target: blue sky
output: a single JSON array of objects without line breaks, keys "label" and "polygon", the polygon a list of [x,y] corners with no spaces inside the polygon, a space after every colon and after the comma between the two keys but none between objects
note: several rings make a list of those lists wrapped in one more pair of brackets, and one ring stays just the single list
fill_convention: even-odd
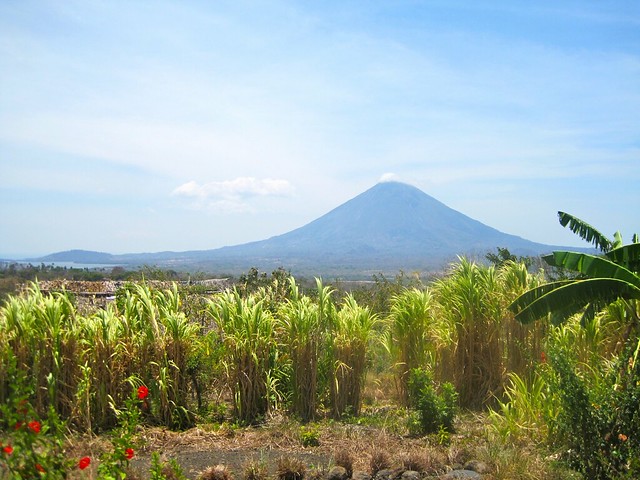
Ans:
[{"label": "blue sky", "polygon": [[636,1],[359,1],[189,1],[3,0],[0,5],[0,256],[26,256],[78,248],[118,253],[205,249],[263,239],[300,227],[386,178],[409,182],[453,208],[499,230],[547,244],[585,245],[557,222],[557,210],[572,212],[609,235],[620,229],[626,240],[640,229],[640,3]]}]

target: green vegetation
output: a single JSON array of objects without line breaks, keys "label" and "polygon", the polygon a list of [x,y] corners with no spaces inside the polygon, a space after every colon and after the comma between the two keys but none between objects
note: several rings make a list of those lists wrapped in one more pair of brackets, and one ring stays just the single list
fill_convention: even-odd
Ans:
[{"label": "green vegetation", "polygon": [[[640,473],[640,311],[639,242],[622,245],[618,234],[612,241],[577,219],[561,213],[560,221],[603,249],[603,256],[562,252],[543,258],[550,265],[576,272],[570,279],[550,281],[502,248],[488,265],[461,258],[441,277],[426,285],[401,275],[392,283],[381,277],[368,288],[345,292],[318,279],[314,285],[297,282],[281,268],[269,276],[255,269],[240,278],[235,287],[214,294],[168,283],[155,287],[146,281],[128,282],[105,307],[80,310],[68,292],[44,293],[35,282],[19,295],[9,295],[0,307],[0,456],[0,478],[27,478],[41,467],[51,472],[69,469],[62,445],[67,434],[108,435],[114,448],[93,459],[103,478],[124,478],[139,424],[180,430],[214,421],[230,431],[243,425],[267,424],[270,418],[288,416],[290,422],[299,421],[290,435],[304,448],[321,448],[326,429],[344,425],[374,428],[397,435],[421,435],[434,449],[471,448],[491,465],[493,478],[575,478],[554,466],[558,460],[591,479],[636,478]],[[151,478],[181,478],[179,468],[153,457]],[[278,468],[283,479],[305,476],[304,466],[284,457]],[[372,452],[369,463],[373,471],[390,463],[382,452]],[[409,462],[428,465],[423,471],[437,471],[435,459]],[[46,435],[18,427],[36,421]]]}]

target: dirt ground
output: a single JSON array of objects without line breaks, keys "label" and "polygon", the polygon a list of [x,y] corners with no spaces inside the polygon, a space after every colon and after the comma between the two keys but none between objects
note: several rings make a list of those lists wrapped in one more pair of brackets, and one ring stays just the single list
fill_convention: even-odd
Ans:
[{"label": "dirt ground", "polygon": [[391,433],[379,428],[338,423],[318,427],[319,445],[304,447],[301,442],[299,424],[273,422],[263,427],[237,429],[226,428],[210,432],[200,427],[184,432],[174,432],[162,429],[147,429],[141,436],[145,447],[141,449],[132,462],[132,467],[141,472],[149,472],[152,451],[159,452],[163,460],[176,459],[189,479],[196,479],[203,470],[220,464],[226,466],[237,480],[243,480],[247,464],[259,462],[266,465],[270,473],[274,473],[279,459],[285,457],[301,460],[306,464],[308,470],[327,470],[334,465],[336,454],[349,453],[354,462],[353,470],[370,471],[370,458],[377,452],[384,451],[394,467],[400,467],[409,457],[418,458],[435,473],[445,472],[452,465],[462,463],[468,460],[462,451],[433,447],[423,439],[411,438]]}]

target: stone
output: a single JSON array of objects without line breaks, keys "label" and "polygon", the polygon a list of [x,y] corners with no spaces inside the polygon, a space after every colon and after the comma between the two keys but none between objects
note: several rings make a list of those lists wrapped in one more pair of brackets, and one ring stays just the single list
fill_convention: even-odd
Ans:
[{"label": "stone", "polygon": [[372,478],[370,474],[366,472],[362,471],[354,471],[352,475],[352,480],[372,480]]},{"label": "stone", "polygon": [[402,472],[396,469],[384,469],[379,471],[378,471],[375,476],[375,480],[394,480],[400,477],[400,476]]},{"label": "stone", "polygon": [[454,480],[463,479],[468,480],[481,479],[482,475],[474,471],[470,470],[466,470],[454,470],[438,477],[441,480]]},{"label": "stone", "polygon": [[345,468],[341,466],[333,466],[329,471],[327,475],[327,480],[347,480],[348,476],[347,472]]},{"label": "stone", "polygon": [[469,470],[474,471],[480,474],[485,474],[489,473],[489,468],[487,464],[483,462],[476,460],[472,460],[468,462],[464,465],[464,470]]},{"label": "stone", "polygon": [[421,480],[421,476],[419,472],[411,470],[406,470],[408,471],[403,472],[401,476],[401,480]]}]

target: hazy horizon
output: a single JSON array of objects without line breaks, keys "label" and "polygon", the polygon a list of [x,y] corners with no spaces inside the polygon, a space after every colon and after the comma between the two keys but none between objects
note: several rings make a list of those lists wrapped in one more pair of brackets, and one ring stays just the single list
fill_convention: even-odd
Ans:
[{"label": "hazy horizon", "polygon": [[27,0],[0,3],[0,257],[22,258],[75,249],[120,253],[204,250],[265,239],[301,227],[383,180],[393,179],[411,184],[455,210],[503,232],[549,245],[586,246],[578,237],[559,225],[556,214],[561,209],[581,218],[611,237],[619,229],[627,242],[640,228],[640,3],[632,1],[608,2],[586,1],[519,3],[498,1],[460,2],[302,2],[285,0],[200,2],[90,2],[78,0],[59,2]]}]

